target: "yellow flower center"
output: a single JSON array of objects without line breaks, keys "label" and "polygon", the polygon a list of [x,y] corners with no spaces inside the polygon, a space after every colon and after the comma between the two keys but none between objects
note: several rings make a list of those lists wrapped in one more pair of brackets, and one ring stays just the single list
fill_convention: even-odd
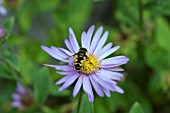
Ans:
[{"label": "yellow flower center", "polygon": [[101,62],[99,61],[97,56],[94,55],[90,52],[87,56],[86,61],[84,61],[82,65],[84,67],[79,71],[83,74],[91,74],[98,71],[101,66]]}]

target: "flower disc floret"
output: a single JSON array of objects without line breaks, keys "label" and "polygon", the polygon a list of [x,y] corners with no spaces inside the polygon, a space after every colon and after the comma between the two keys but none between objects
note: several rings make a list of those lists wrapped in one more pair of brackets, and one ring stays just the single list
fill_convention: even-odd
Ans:
[{"label": "flower disc floret", "polygon": [[99,61],[97,56],[94,55],[90,52],[86,59],[86,61],[82,64],[83,68],[79,71],[83,74],[89,75],[93,73],[98,72],[98,70],[99,70],[101,66],[101,62]]}]

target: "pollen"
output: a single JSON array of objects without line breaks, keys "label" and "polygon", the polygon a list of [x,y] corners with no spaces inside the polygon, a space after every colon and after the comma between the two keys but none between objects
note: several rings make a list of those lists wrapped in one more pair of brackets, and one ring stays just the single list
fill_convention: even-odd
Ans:
[{"label": "pollen", "polygon": [[87,56],[85,63],[84,61],[82,65],[83,67],[80,71],[81,73],[86,74],[88,75],[96,72],[100,69],[101,65],[101,62],[99,61],[97,56],[92,54],[91,51]]}]

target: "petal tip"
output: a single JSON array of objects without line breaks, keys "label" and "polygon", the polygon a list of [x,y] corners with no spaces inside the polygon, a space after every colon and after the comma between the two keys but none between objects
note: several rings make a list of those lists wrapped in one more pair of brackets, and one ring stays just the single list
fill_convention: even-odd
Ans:
[{"label": "petal tip", "polygon": [[92,29],[96,28],[95,27],[94,23],[93,26],[92,24],[90,28]]},{"label": "petal tip", "polygon": [[41,47],[41,49],[45,50],[47,47],[43,45],[39,46]]},{"label": "petal tip", "polygon": [[73,92],[73,97],[76,97],[77,94]]},{"label": "petal tip", "polygon": [[127,57],[127,62],[131,59]]},{"label": "petal tip", "polygon": [[120,46],[116,46],[118,50],[120,47]]},{"label": "petal tip", "polygon": [[70,26],[69,28],[69,33],[72,34],[73,32],[73,30]]},{"label": "petal tip", "polygon": [[55,85],[59,85],[58,81],[57,83],[56,81]]},{"label": "petal tip", "polygon": [[63,89],[61,86],[58,90],[58,92],[61,92]]}]

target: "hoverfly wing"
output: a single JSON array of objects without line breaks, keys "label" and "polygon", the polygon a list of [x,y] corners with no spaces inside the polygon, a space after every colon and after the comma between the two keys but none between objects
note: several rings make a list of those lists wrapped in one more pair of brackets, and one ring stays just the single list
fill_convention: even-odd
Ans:
[{"label": "hoverfly wing", "polygon": [[67,62],[73,62],[74,60],[74,56],[70,56],[70,57],[63,59]]},{"label": "hoverfly wing", "polygon": [[59,64],[63,65],[64,64],[68,64],[66,63],[70,64],[74,62],[74,55],[69,57],[62,59],[64,60],[59,63]]},{"label": "hoverfly wing", "polygon": [[68,63],[61,61],[60,60],[59,65],[66,65]]}]

